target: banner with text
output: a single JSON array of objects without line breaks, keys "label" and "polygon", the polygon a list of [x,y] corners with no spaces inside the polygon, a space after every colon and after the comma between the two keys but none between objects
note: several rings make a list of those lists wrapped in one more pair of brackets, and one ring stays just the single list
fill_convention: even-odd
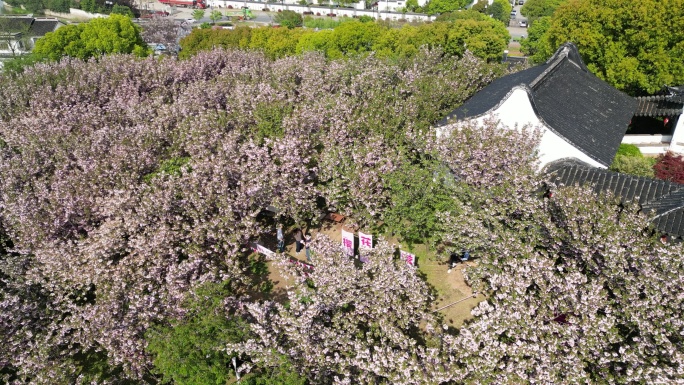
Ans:
[{"label": "banner with text", "polygon": [[344,231],[346,230],[341,230],[342,232],[342,244],[345,254],[352,257],[354,256],[354,234],[350,232]]},{"label": "banner with text", "polygon": [[359,231],[359,257],[360,261],[365,263],[369,261],[368,257],[365,253],[365,250],[369,250],[372,249],[372,235],[366,234]]},{"label": "banner with text", "polygon": [[359,248],[362,249],[372,249],[373,239],[372,235],[366,234],[363,233],[359,231]]},{"label": "banner with text", "polygon": [[271,258],[275,256],[275,252],[267,248],[262,245],[254,243],[251,247],[253,251],[261,253]]},{"label": "banner with text", "polygon": [[403,260],[408,264],[412,266],[415,266],[416,262],[416,256],[408,252],[401,250],[400,251],[400,258]]}]

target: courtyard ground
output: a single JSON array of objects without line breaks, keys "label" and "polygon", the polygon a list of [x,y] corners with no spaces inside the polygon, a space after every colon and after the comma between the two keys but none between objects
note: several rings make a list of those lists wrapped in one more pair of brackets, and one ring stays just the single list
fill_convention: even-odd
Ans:
[{"label": "courtyard ground", "polygon": [[[420,274],[424,274],[426,280],[434,289],[437,295],[433,305],[435,311],[439,311],[443,315],[445,323],[453,327],[460,327],[467,320],[472,318],[471,311],[480,301],[484,300],[484,295],[474,295],[470,287],[466,284],[463,273],[464,269],[475,265],[477,261],[470,261],[466,263],[459,263],[450,273],[446,261],[436,260],[428,251],[427,255],[423,252],[418,259],[418,270]],[[292,280],[281,276],[273,264],[269,263],[269,278],[273,283],[273,290],[269,297],[275,300],[285,300],[287,288],[293,284]],[[334,241],[341,241],[341,233],[344,223],[337,223],[327,220],[318,227],[307,229],[313,238],[320,233],[325,234]],[[294,241],[286,230],[286,253],[293,258],[306,263],[305,251],[296,254]],[[274,249],[271,245],[269,248]]]}]

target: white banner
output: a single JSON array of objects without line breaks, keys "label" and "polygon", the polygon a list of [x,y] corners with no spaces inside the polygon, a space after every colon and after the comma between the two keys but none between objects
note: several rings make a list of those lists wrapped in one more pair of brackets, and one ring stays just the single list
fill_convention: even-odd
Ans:
[{"label": "white banner", "polygon": [[346,231],[345,230],[341,230],[342,234],[342,245],[345,252],[348,256],[354,256],[354,234]]},{"label": "white banner", "polygon": [[275,254],[275,252],[259,244],[256,244],[256,251],[257,251],[269,257],[273,257]]},{"label": "white banner", "polygon": [[372,249],[373,240],[372,235],[366,234],[363,233],[359,231],[359,248],[362,249]]},{"label": "white banner", "polygon": [[400,258],[403,260],[408,264],[412,266],[415,266],[416,262],[416,256],[408,252],[401,250],[400,251]]}]

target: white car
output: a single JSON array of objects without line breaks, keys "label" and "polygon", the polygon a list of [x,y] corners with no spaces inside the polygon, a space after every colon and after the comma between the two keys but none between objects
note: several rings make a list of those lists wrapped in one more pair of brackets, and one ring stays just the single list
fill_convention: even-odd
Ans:
[{"label": "white car", "polygon": [[525,20],[523,20],[519,22],[519,26],[522,27],[526,28],[527,26],[527,21]]}]

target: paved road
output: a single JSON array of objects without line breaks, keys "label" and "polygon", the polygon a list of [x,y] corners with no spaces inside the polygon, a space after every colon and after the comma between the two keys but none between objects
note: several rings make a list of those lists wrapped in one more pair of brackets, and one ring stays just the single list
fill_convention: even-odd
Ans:
[{"label": "paved road", "polygon": [[527,36],[527,28],[519,27],[519,22],[523,20],[528,20],[520,14],[521,5],[515,5],[513,9],[517,11],[516,17],[511,19],[509,25],[508,30],[512,38],[516,37]]}]

